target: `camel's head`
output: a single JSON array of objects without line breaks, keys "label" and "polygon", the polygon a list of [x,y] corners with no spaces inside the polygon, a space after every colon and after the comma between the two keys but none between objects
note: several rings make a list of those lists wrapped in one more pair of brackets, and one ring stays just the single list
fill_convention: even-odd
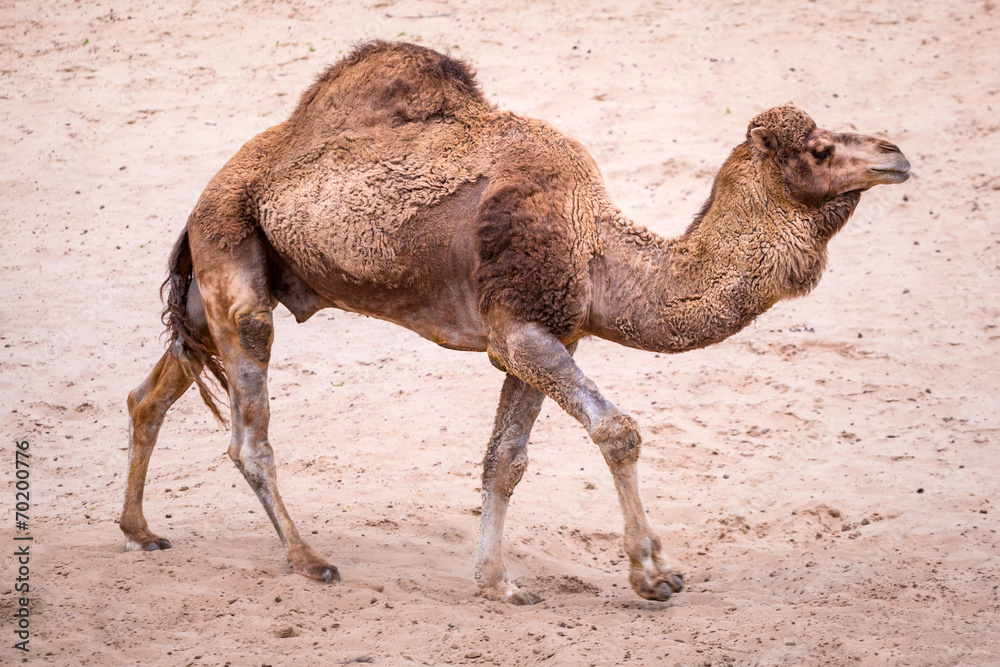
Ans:
[{"label": "camel's head", "polygon": [[747,131],[747,140],[752,156],[771,166],[767,171],[778,178],[792,198],[808,206],[819,206],[842,193],[866,190],[874,185],[900,183],[908,179],[910,166],[898,147],[879,138],[851,133],[835,133],[819,128],[808,115],[793,105],[789,104],[765,111],[752,119]]}]

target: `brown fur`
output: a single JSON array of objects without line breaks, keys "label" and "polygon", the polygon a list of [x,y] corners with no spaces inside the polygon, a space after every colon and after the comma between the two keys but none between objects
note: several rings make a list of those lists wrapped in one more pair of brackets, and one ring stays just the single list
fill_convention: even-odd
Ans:
[{"label": "brown fur", "polygon": [[552,207],[552,196],[571,191],[572,182],[553,168],[519,174],[519,179],[488,192],[481,204],[477,221],[480,265],[475,277],[480,296],[479,305],[481,313],[500,307],[507,308],[525,320],[538,323],[557,336],[565,336],[578,329],[585,319],[590,280],[588,264],[595,252],[593,232],[568,234],[574,227],[573,211],[568,207]]},{"label": "brown fur", "polygon": [[876,184],[904,181],[909,165],[895,146],[873,138],[829,133],[790,104],[759,114],[721,169],[706,202],[682,237],[666,240],[629,221],[611,203],[595,163],[581,145],[542,122],[499,111],[486,102],[467,64],[415,45],[377,42],[363,45],[317,78],[287,121],[253,138],[210,180],[171,256],[166,320],[173,340],[169,351],[128,399],[132,428],[128,485],[121,523],[131,549],[167,549],[171,543],[149,531],[141,510],[146,469],[164,413],[195,380],[209,406],[218,413],[198,372],[206,367],[229,394],[233,424],[229,454],[259,497],[280,536],[292,571],[328,582],[340,575],[300,537],[280,497],[268,431],[267,369],[272,341],[271,310],[280,301],[302,322],[322,308],[335,307],[392,321],[448,348],[486,351],[494,365],[508,373],[484,464],[482,521],[476,576],[486,596],[524,604],[535,599],[510,581],[501,556],[501,536],[508,500],[527,465],[526,442],[544,396],[549,396],[586,428],[609,464],[625,520],[623,547],[630,560],[629,582],[643,598],[662,600],[683,588],[681,576],[667,565],[639,497],[636,465],[642,446],[637,422],[605,398],[571,358],[578,340],[590,334],[642,349],[678,352],[715,343],[735,333],[780,299],[803,295],[815,286],[826,263],[826,244],[852,214],[862,191]]}]

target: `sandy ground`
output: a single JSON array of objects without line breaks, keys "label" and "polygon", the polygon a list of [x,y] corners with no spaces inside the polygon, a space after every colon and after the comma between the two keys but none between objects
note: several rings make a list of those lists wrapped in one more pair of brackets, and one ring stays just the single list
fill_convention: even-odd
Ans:
[{"label": "sandy ground", "polygon": [[[483,6],[458,0],[385,2],[56,2],[0,2],[0,370],[3,478],[2,553],[15,551],[14,438],[31,442],[30,653],[13,649],[16,563],[6,555],[0,573],[0,662],[63,665],[304,665],[368,659],[382,665],[461,663],[592,665],[996,665],[1000,660],[998,445],[1000,131],[1000,9],[991,2],[778,3],[570,2],[555,8],[510,0]],[[161,354],[158,289],[170,248],[207,179],[251,136],[285,118],[314,76],[361,38],[410,39],[471,60],[489,97],[508,109],[549,120],[589,146],[624,212],[663,235],[679,234],[706,196],[713,175],[756,112],[791,99],[829,129],[883,134],[900,145],[914,166],[910,182],[869,192],[831,248],[831,268],[812,296],[780,305],[722,345],[675,357],[659,356],[584,340],[577,361],[611,399],[638,417],[646,435],[641,469],[648,510],[690,587],[667,603],[643,602],[628,589],[615,493],[602,458],[581,427],[548,401],[533,434],[529,472],[515,494],[507,525],[506,559],[516,580],[546,598],[540,606],[516,608],[476,598],[473,577],[481,461],[502,379],[482,355],[446,351],[390,324],[329,310],[301,326],[280,309],[271,369],[272,429],[283,495],[304,534],[342,570],[343,583],[328,586],[292,575],[261,506],[224,453],[228,440],[192,391],[170,413],[150,468],[145,515],[176,548],[158,553],[126,553],[118,526],[127,456],[125,398]]]}]

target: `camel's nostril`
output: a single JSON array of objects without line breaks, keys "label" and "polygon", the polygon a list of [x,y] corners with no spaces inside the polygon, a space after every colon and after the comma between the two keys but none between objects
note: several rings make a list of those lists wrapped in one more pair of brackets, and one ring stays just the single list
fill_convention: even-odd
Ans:
[{"label": "camel's nostril", "polygon": [[880,142],[878,146],[881,151],[889,153],[901,153],[901,150],[895,145],[891,143],[887,142]]}]

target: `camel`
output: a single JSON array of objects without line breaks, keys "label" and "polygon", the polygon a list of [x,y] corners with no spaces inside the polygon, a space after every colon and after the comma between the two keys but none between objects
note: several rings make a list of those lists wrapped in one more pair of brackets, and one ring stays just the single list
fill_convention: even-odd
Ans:
[{"label": "camel", "polygon": [[131,423],[127,487],[120,523],[129,550],[167,549],[172,543],[150,531],[141,506],[148,464],[166,411],[193,383],[221,421],[207,377],[215,377],[230,406],[231,441],[227,452],[261,501],[283,544],[291,571],[324,582],[339,580],[340,572],[301,538],[279,494],[269,429],[267,373],[273,334],[272,311],[280,302],[301,322],[330,306],[393,322],[449,349],[483,352],[506,377],[483,464],[481,525],[474,573],[482,596],[525,605],[538,599],[512,582],[500,551],[508,501],[527,467],[526,443],[547,395],[585,427],[610,468],[624,520],[623,548],[629,559],[629,584],[643,599],[666,600],[683,588],[683,576],[669,564],[642,505],[637,468],[642,440],[636,420],[606,398],[572,358],[580,339],[595,336],[643,350],[672,354],[714,344],[736,333],[777,302],[809,293],[826,267],[827,244],[853,213],[862,192],[878,184],[902,183],[910,166],[897,146],[876,137],[826,131],[792,104],[757,114],[715,178],[708,199],[682,236],[667,240],[630,221],[612,204],[595,162],[582,145],[541,121],[499,110],[486,101],[468,64],[411,43],[370,42],[326,70],[305,93],[289,119],[251,139],[208,183],[171,252],[163,318],[171,338],[167,350],[127,401]]}]

